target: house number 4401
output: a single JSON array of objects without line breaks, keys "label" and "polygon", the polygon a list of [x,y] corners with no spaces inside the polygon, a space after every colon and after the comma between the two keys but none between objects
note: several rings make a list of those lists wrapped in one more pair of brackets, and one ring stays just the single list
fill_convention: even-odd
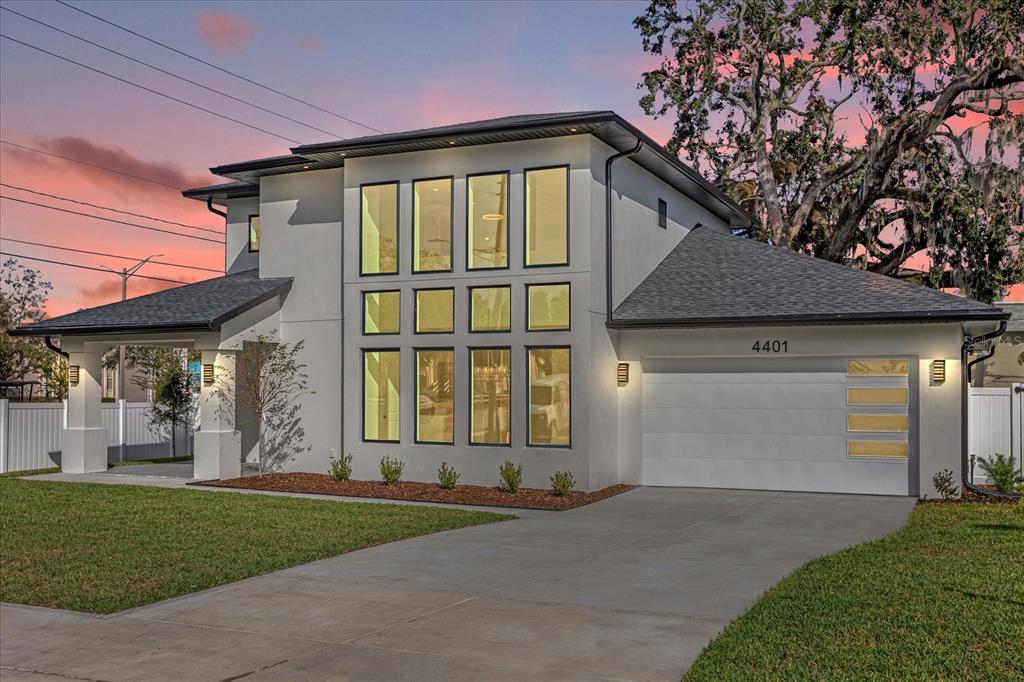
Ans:
[{"label": "house number 4401", "polygon": [[765,339],[763,340],[756,340],[751,349],[756,353],[788,353],[788,340],[782,339]]}]

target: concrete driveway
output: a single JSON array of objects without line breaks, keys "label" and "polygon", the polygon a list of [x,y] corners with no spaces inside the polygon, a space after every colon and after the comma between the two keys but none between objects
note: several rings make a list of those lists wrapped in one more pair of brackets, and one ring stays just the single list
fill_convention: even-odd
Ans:
[{"label": "concrete driveway", "polygon": [[45,680],[52,675],[85,680],[585,680],[678,680],[707,642],[772,584],[811,558],[888,533],[904,524],[915,501],[906,498],[687,489],[642,488],[572,512],[528,514],[516,521],[452,531],[371,548],[110,616],[103,617],[4,604],[0,640],[4,680]]}]

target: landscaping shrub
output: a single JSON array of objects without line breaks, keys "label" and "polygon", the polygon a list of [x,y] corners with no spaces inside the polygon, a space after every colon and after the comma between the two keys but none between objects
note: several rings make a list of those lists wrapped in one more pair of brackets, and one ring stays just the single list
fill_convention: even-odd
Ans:
[{"label": "landscaping shrub", "polygon": [[401,479],[404,468],[404,462],[397,458],[393,458],[386,456],[380,460],[380,471],[384,484],[391,485],[398,483]]},{"label": "landscaping shrub", "polygon": [[330,457],[329,473],[335,480],[342,481],[346,481],[350,480],[352,472],[352,467],[351,465],[353,457],[350,452],[338,458]]},{"label": "landscaping shrub", "polygon": [[515,493],[519,490],[522,482],[523,468],[523,464],[515,464],[510,460],[505,460],[499,468],[500,488],[506,492]]},{"label": "landscaping shrub", "polygon": [[460,477],[460,474],[445,462],[442,462],[441,466],[438,471],[438,478],[440,487],[446,489],[454,489],[458,482]]},{"label": "landscaping shrub", "polygon": [[571,472],[565,471],[557,471],[550,477],[552,492],[553,494],[560,497],[569,493],[575,487],[575,481]]},{"label": "landscaping shrub", "polygon": [[932,478],[933,486],[943,500],[955,499],[959,497],[959,487],[955,484],[952,470],[945,469],[934,474]]},{"label": "landscaping shrub", "polygon": [[1014,484],[1016,475],[1013,458],[1002,454],[996,454],[991,457],[978,457],[978,464],[987,476],[991,478],[996,489],[1003,493],[1010,494],[1014,493]]}]

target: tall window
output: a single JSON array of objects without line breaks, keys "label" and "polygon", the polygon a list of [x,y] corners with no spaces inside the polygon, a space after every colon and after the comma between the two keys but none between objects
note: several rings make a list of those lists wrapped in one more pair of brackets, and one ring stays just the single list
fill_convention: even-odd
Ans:
[{"label": "tall window", "polygon": [[423,289],[415,291],[415,333],[449,333],[454,332],[454,289],[448,288],[444,289]]},{"label": "tall window", "polygon": [[511,445],[510,382],[510,366],[511,350],[507,348],[485,348],[483,349],[470,349],[471,383],[470,410],[470,444]]},{"label": "tall window", "polygon": [[396,350],[388,350],[370,351],[363,351],[363,439],[367,441],[379,441],[398,442],[400,438],[400,353]]},{"label": "tall window", "polygon": [[400,332],[400,304],[401,292],[397,290],[390,291],[369,291],[363,293],[363,310],[364,314],[363,327],[363,334],[396,334]]},{"label": "tall window", "polygon": [[568,169],[564,167],[526,170],[525,213],[525,245],[526,249],[525,264],[529,266],[563,265],[568,263]]},{"label": "tall window", "polygon": [[454,388],[454,349],[449,349],[416,350],[417,366],[417,390],[416,441],[424,443],[454,443],[454,434],[453,394]]},{"label": "tall window", "polygon": [[260,215],[249,215],[248,238],[248,252],[259,252],[260,236]]},{"label": "tall window", "polygon": [[398,270],[398,183],[393,183],[366,185],[361,188],[361,274],[396,274]]},{"label": "tall window", "polygon": [[570,446],[571,423],[570,349],[566,347],[550,347],[546,348],[528,348],[527,353],[530,416],[529,421],[528,445]]},{"label": "tall window", "polygon": [[570,326],[570,285],[565,282],[555,284],[535,284],[526,286],[527,296],[527,331],[537,331],[568,330]]},{"label": "tall window", "polygon": [[511,287],[507,286],[498,287],[470,287],[470,332],[494,332],[509,331],[511,327]]},{"label": "tall window", "polygon": [[509,173],[467,176],[467,269],[508,268],[508,231],[507,226]]},{"label": "tall window", "polygon": [[452,270],[452,178],[440,178],[439,179],[421,180],[413,182],[413,259],[413,272],[448,271]]}]

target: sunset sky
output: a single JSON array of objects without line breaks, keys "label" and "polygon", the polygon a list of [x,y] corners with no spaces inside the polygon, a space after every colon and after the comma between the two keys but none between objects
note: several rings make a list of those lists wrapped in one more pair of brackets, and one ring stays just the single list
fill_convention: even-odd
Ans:
[{"label": "sunset sky", "polygon": [[[672,122],[646,118],[639,109],[636,84],[642,71],[655,63],[642,52],[640,38],[630,21],[645,9],[645,2],[555,3],[73,2],[89,12],[339,114],[388,132],[522,113],[613,108],[660,142],[667,140]],[[0,12],[2,34],[267,130],[262,132],[204,113],[8,40],[0,40],[0,136],[3,140],[156,180],[158,185],[5,144],[0,147],[0,195],[209,238],[217,235],[31,194],[10,185],[208,229],[221,230],[224,224],[200,203],[182,198],[178,189],[225,181],[208,174],[209,166],[284,153],[293,143],[268,133],[304,143],[365,135],[369,130],[250,85],[55,2],[2,2],[2,6],[330,133],[316,131],[202,90],[5,11]],[[158,260],[214,269],[223,267],[223,249],[218,244],[98,221],[4,199],[0,204],[0,236],[135,257],[163,254]],[[54,315],[119,299],[120,278],[102,273],[28,261],[54,283],[48,313]],[[95,266],[122,267],[130,262],[3,241],[3,251]],[[141,274],[184,281],[202,280],[216,273],[147,264]],[[137,295],[169,285],[133,279],[128,295]],[[1013,298],[1024,299],[1019,287]]]}]

